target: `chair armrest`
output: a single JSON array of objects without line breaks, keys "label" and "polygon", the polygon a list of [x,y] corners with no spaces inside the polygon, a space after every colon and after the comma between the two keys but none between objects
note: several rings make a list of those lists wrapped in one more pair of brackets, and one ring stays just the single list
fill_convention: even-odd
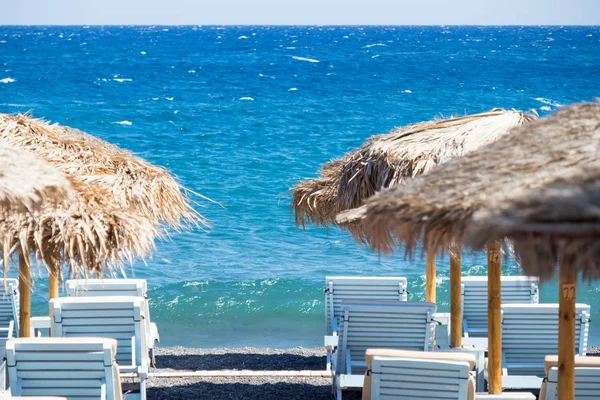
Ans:
[{"label": "chair armrest", "polygon": [[51,329],[51,317],[47,316],[41,316],[39,317],[31,317],[30,322],[30,335],[31,337],[42,336],[37,331],[41,329]]},{"label": "chair armrest", "polygon": [[160,337],[158,329],[156,324],[154,323],[150,323],[149,325],[150,329],[149,336],[149,341],[148,346],[151,350],[153,348],[155,343],[160,342]]},{"label": "chair armrest", "polygon": [[7,365],[6,360],[2,360],[1,364],[0,365],[0,392],[4,392],[8,390],[8,378]]},{"label": "chair armrest", "polygon": [[2,338],[4,338],[8,339],[13,338],[14,326],[14,320],[11,320],[8,325],[9,326],[0,328],[0,332],[6,332],[6,336]]},{"label": "chair armrest", "polygon": [[325,336],[324,337],[324,347],[329,351],[333,351],[338,345],[338,341],[339,337],[336,335],[327,335]]},{"label": "chair armrest", "polygon": [[351,375],[352,367],[351,355],[350,350],[347,350],[346,353],[346,374]]}]

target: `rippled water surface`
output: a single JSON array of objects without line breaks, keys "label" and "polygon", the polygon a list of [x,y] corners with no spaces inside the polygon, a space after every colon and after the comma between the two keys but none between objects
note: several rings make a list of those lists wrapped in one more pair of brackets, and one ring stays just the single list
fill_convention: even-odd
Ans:
[{"label": "rippled water surface", "polygon": [[[360,145],[366,138],[404,124],[443,115],[481,112],[495,107],[534,109],[543,116],[561,105],[600,96],[600,27],[61,27],[0,27],[0,112],[26,112],[81,129],[127,148],[152,162],[169,168],[186,186],[221,203],[222,207],[200,200],[199,210],[211,220],[212,229],[173,234],[172,241],[160,243],[153,259],[133,265],[135,275],[149,280],[153,318],[159,325],[164,345],[211,346],[320,346],[324,328],[323,279],[326,274],[368,274],[408,276],[412,299],[424,298],[424,261],[371,254],[335,229],[329,232],[311,227],[306,231],[297,231],[290,216],[288,188],[301,178],[314,176],[320,164]],[[593,305],[592,340],[600,345],[600,294],[597,288],[583,285],[577,299]],[[448,310],[448,260],[439,258],[440,309]],[[464,274],[485,274],[483,254],[464,254]],[[35,281],[34,312],[40,314],[46,310],[44,276]],[[542,301],[557,301],[556,282],[542,286]],[[504,267],[505,274],[519,274],[510,260]]]}]

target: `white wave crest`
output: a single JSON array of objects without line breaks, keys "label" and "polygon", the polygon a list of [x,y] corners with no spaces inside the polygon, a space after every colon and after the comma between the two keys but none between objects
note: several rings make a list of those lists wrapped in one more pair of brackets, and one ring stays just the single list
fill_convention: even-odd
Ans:
[{"label": "white wave crest", "polygon": [[549,106],[542,106],[541,105],[540,110],[547,111],[551,111],[552,108]]},{"label": "white wave crest", "polygon": [[141,55],[145,55],[148,54],[144,51],[141,51],[140,53]]},{"label": "white wave crest", "polygon": [[173,101],[175,99],[172,97],[165,97],[165,99],[169,101]]},{"label": "white wave crest", "polygon": [[402,92],[404,93],[412,93],[412,91],[408,89],[407,89]]},{"label": "white wave crest", "polygon": [[12,83],[16,82],[16,80],[10,77],[7,78],[1,79],[0,78],[0,83]]},{"label": "white wave crest", "polygon": [[313,63],[317,63],[321,62],[319,60],[302,57],[296,56],[292,56],[293,59],[301,61],[309,62]]},{"label": "white wave crest", "polygon": [[250,97],[242,97],[238,100],[243,101],[254,101],[254,98]]},{"label": "white wave crest", "polygon": [[125,120],[124,121],[112,122],[114,124],[122,125],[127,126],[131,126],[133,122]]},{"label": "white wave crest", "polygon": [[289,88],[288,91],[295,91],[299,90],[295,87],[291,87],[293,88]]},{"label": "white wave crest", "polygon": [[559,103],[553,100],[539,97],[537,98],[535,98],[535,100],[547,105],[555,107],[562,107],[562,104]]},{"label": "white wave crest", "polygon": [[248,37],[244,35],[241,36],[240,37],[239,35],[238,40],[247,39],[248,39]]},{"label": "white wave crest", "polygon": [[372,44],[364,46],[363,48],[369,48],[381,46],[382,47],[387,47],[388,45],[380,43],[375,43],[377,44]]},{"label": "white wave crest", "polygon": [[113,78],[113,80],[121,83],[124,82],[130,82],[133,80],[129,78]]}]

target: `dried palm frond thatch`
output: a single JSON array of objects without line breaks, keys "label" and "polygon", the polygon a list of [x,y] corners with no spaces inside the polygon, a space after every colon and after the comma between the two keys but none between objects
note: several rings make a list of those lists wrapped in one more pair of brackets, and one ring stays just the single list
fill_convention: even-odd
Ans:
[{"label": "dried palm frond thatch", "polygon": [[[600,200],[600,159],[582,166],[581,173],[576,176],[558,179],[542,189],[518,197],[492,201],[483,209],[474,213],[466,233],[465,242],[475,248],[483,247],[487,242],[507,237],[512,241],[516,254],[527,273],[545,278],[552,276],[558,261],[575,266],[582,273],[584,278],[591,280],[600,278]],[[597,135],[600,135],[600,113],[599,122]]]},{"label": "dried palm frond thatch", "polygon": [[30,212],[39,209],[45,205],[54,205],[74,199],[74,193],[70,182],[66,176],[56,168],[27,152],[0,141],[0,211],[2,215],[17,213]]},{"label": "dried palm frond thatch", "polygon": [[112,200],[111,194],[94,185],[72,182],[76,193],[74,201],[59,204],[55,207],[44,207],[32,213],[12,214],[4,216],[0,221],[0,229],[5,277],[9,266],[9,258],[17,249],[28,265],[31,265],[31,255],[44,262],[46,266],[66,265],[71,276],[86,276],[90,273],[96,275],[113,271],[113,267],[122,267],[124,263],[130,263],[134,258],[148,256],[154,248],[154,240],[157,234],[156,229],[146,218],[130,210],[122,208]]},{"label": "dried palm frond thatch", "polygon": [[75,129],[45,122],[25,115],[12,115],[0,114],[0,139],[30,152],[57,167],[69,177],[77,177],[78,182],[104,188],[111,195],[115,203],[124,209],[133,208],[152,223],[164,224],[177,229],[189,224],[205,223],[204,219],[190,204],[188,193],[165,169],[151,164],[127,151],[102,140]]},{"label": "dried palm frond thatch", "polygon": [[418,123],[395,129],[388,134],[378,135],[369,139],[359,148],[322,166],[318,178],[304,180],[293,187],[292,207],[295,212],[296,226],[312,223],[319,225],[336,224],[335,218],[338,213],[361,205],[363,201],[380,190],[401,183],[405,180],[429,172],[437,165],[475,150],[492,142],[507,134],[512,128],[537,118],[532,114],[496,109],[489,112],[446,119]]},{"label": "dried palm frond thatch", "polygon": [[[532,199],[531,194],[558,180],[569,182],[586,176],[588,168],[597,173],[600,154],[600,103],[581,103],[558,111],[551,116],[514,129],[511,134],[477,151],[451,161],[437,168],[425,177],[418,177],[403,185],[384,190],[367,200],[365,206],[341,214],[337,219],[340,224],[359,223],[363,237],[372,247],[385,252],[391,251],[399,242],[405,244],[410,253],[419,240],[423,240],[425,249],[429,251],[445,250],[451,247],[455,238],[460,242],[464,241],[466,229],[475,211],[495,208],[512,199]],[[532,273],[528,265],[524,264],[525,273]]]}]

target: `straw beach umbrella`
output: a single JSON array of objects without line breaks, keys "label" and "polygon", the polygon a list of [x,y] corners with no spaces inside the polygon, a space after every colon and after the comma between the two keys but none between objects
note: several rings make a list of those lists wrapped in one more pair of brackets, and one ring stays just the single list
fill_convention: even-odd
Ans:
[{"label": "straw beach umbrella", "polygon": [[[120,209],[125,210],[130,214],[134,211],[139,215],[132,217],[142,224],[149,225],[160,234],[167,227],[178,229],[199,223],[205,223],[204,218],[194,210],[190,203],[187,191],[163,168],[151,164],[127,151],[102,140],[75,129],[45,122],[25,115],[14,116],[8,115],[0,115],[0,139],[33,153],[59,168],[64,173],[84,186],[92,187],[106,195],[101,202],[92,202],[85,204],[112,210]],[[50,298],[58,296],[58,276],[53,276],[50,285]],[[147,221],[140,221],[138,217],[142,217]]]},{"label": "straw beach umbrella", "polygon": [[[396,129],[389,133],[372,137],[359,148],[323,166],[318,178],[305,180],[294,187],[292,206],[295,210],[296,224],[304,226],[309,222],[321,225],[334,224],[338,213],[361,205],[363,201],[382,189],[401,184],[415,176],[427,174],[438,165],[476,150],[493,142],[504,136],[513,128],[535,119],[536,115],[510,110],[497,109],[483,113],[414,124]],[[454,332],[451,343],[455,346],[460,346],[462,320],[460,294],[460,251],[454,251],[450,257],[452,279],[451,302]],[[436,278],[435,251],[427,252],[426,269],[426,301],[436,302]],[[348,229],[361,241],[363,235],[359,225],[348,225]]]},{"label": "straw beach umbrella", "polygon": [[[600,146],[600,104],[582,103],[557,111],[554,115],[514,129],[511,134],[486,147],[439,167],[425,178],[416,178],[410,183],[381,192],[366,201],[365,206],[342,214],[337,221],[341,223],[359,223],[366,239],[372,247],[384,251],[389,251],[400,242],[406,244],[408,252],[413,251],[418,240],[422,240],[427,250],[444,250],[464,241],[467,229],[473,222],[474,213],[500,206],[503,202],[543,189],[559,180],[568,182],[581,176],[583,170],[597,168]],[[501,388],[500,300],[499,263],[498,241],[486,243],[494,251],[487,257],[493,262],[488,265],[489,285],[489,367],[490,393],[499,393]],[[567,280],[575,281],[572,271]],[[532,272],[527,265],[523,265],[527,272]],[[497,235],[489,235],[483,239],[490,239]]]},{"label": "straw beach umbrella", "polygon": [[[507,237],[514,243],[514,249],[526,273],[548,279],[556,274],[556,264],[560,265],[559,312],[559,374],[558,381],[559,399],[574,399],[574,359],[576,292],[577,271],[581,272],[584,279],[597,280],[600,276],[600,157],[579,162],[579,170],[556,180],[540,189],[526,193],[520,192],[501,201],[496,199],[485,209],[475,212],[467,231],[466,241],[475,247],[480,247],[482,243]],[[600,152],[600,106],[595,111],[588,114],[588,127],[593,133],[595,139],[587,144]],[[585,129],[585,126],[572,125],[563,129]],[[561,120],[557,123],[567,124],[574,122]],[[556,125],[554,129],[562,128]]]},{"label": "straw beach umbrella", "polygon": [[0,234],[3,268],[6,277],[13,252],[18,254],[19,264],[20,302],[26,306],[21,308],[21,313],[16,324],[22,323],[29,318],[29,279],[30,275],[29,266],[29,254],[38,250],[27,235],[28,229],[23,230],[24,222],[30,219],[32,214],[44,208],[51,209],[59,205],[71,203],[74,199],[75,194],[68,178],[56,168],[30,154],[0,141]]}]

